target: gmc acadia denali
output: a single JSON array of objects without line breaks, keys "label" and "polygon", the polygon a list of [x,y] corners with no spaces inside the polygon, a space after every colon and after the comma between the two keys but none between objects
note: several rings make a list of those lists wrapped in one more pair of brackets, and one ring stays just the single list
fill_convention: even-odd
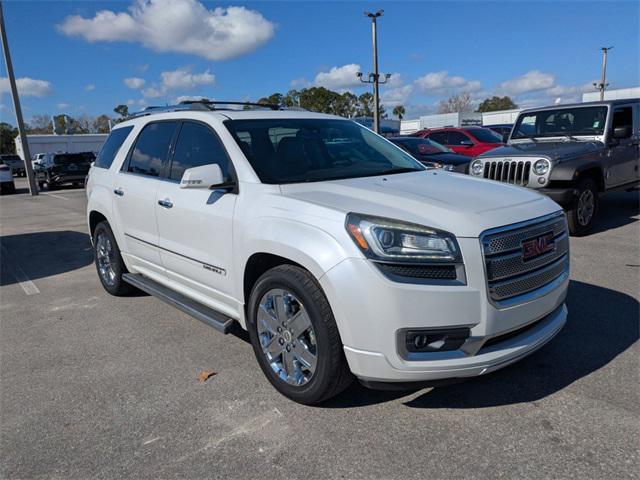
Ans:
[{"label": "gmc acadia denali", "polygon": [[381,388],[427,385],[489,373],[527,356],[551,340],[564,325],[568,314],[564,303],[569,279],[569,244],[565,214],[551,199],[530,190],[425,167],[392,143],[350,120],[317,113],[259,108],[235,110],[216,102],[191,102],[171,107],[147,110],[116,126],[89,172],[87,212],[99,280],[112,295],[125,295],[135,287],[154,295],[225,333],[236,323],[248,331],[259,366],[276,389],[297,402],[313,405],[343,391],[355,376],[368,387]]}]

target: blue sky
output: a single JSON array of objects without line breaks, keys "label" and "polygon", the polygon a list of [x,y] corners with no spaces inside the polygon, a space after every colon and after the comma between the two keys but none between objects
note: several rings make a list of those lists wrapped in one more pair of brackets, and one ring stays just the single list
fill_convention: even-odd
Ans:
[{"label": "blue sky", "polygon": [[[338,91],[366,92],[367,87],[356,82],[354,72],[371,70],[370,22],[362,11],[383,8],[385,12],[379,23],[379,54],[381,71],[393,73],[390,84],[381,91],[386,106],[404,103],[410,116],[434,110],[436,103],[454,93],[469,92],[475,103],[492,94],[510,94],[521,106],[559,101],[576,101],[600,75],[600,47],[613,45],[607,72],[613,89],[640,85],[639,59],[640,55],[640,2],[540,1],[354,2],[213,2],[193,0],[154,0],[150,2],[127,0],[118,2],[4,1],[4,11],[16,75],[20,80],[25,118],[38,114],[112,114],[114,105],[130,102],[130,111],[195,95],[227,100],[255,100],[276,91],[285,92],[293,86],[323,85]],[[14,122],[5,78],[0,79],[2,121]],[[3,63],[0,76],[7,77]]]}]

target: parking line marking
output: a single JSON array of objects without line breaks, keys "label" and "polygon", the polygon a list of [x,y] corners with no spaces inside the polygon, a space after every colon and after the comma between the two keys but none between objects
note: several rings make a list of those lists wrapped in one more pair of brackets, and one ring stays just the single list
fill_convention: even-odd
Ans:
[{"label": "parking line marking", "polygon": [[70,199],[63,196],[54,194],[41,192],[41,195],[44,195],[53,197],[63,199],[69,201]]},{"label": "parking line marking", "polygon": [[8,257],[8,253],[4,246],[0,246],[1,250],[2,257],[5,257],[5,265],[24,291],[26,295],[31,296],[29,295],[39,294],[40,292],[38,288],[29,278],[22,268],[15,262],[10,260],[6,260]]}]

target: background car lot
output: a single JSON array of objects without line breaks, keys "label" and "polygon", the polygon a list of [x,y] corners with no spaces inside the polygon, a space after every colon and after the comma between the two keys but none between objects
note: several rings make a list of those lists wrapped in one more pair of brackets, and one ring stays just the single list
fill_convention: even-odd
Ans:
[{"label": "background car lot", "polygon": [[[266,476],[272,478],[415,478],[542,477],[633,478],[639,465],[637,443],[640,433],[640,395],[638,389],[638,338],[640,255],[640,217],[637,194],[613,194],[602,201],[602,218],[594,235],[572,240],[572,280],[568,300],[570,315],[567,326],[554,341],[524,361],[488,376],[449,387],[408,393],[373,392],[354,385],[343,395],[320,407],[305,407],[289,401],[273,390],[260,372],[244,335],[226,336],[144,294],[118,300],[105,294],[95,274],[85,222],[85,198],[83,190],[65,188],[33,198],[23,194],[3,198],[0,212],[2,268],[0,314],[2,321],[0,378],[1,384],[0,440],[1,478],[61,477],[68,478],[108,477],[182,478]],[[219,372],[202,385],[196,380],[201,369]],[[25,180],[16,180],[24,192]]]}]

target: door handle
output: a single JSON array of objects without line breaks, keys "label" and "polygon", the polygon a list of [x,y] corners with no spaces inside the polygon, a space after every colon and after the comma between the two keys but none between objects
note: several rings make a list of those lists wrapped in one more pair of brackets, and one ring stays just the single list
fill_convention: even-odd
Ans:
[{"label": "door handle", "polygon": [[117,188],[113,190],[113,192],[114,194],[121,197],[124,196],[124,191],[118,188]]},{"label": "door handle", "polygon": [[173,207],[173,203],[168,199],[163,199],[165,200],[158,200],[158,204],[163,207],[168,209]]}]

